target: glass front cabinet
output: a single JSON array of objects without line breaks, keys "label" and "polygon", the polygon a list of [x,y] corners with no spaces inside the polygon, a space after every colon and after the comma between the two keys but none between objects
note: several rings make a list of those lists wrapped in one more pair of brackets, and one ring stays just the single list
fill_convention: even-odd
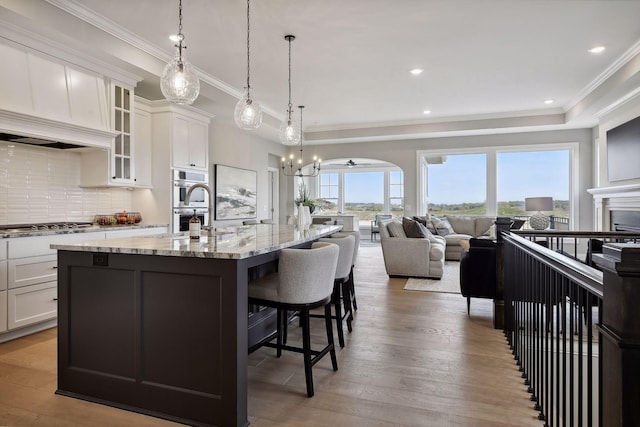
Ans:
[{"label": "glass front cabinet", "polygon": [[117,134],[114,139],[111,157],[111,176],[114,183],[133,184],[135,180],[133,166],[133,140],[132,136],[133,130],[133,125],[132,114],[134,110],[134,101],[133,90],[112,82],[111,89],[111,94],[113,98],[112,105],[112,117],[113,129]]}]

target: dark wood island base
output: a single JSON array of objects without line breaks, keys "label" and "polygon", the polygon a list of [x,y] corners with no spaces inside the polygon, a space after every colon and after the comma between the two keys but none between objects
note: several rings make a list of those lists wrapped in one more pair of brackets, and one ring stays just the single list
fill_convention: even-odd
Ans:
[{"label": "dark wood island base", "polygon": [[247,426],[248,312],[247,285],[250,278],[270,271],[277,262],[280,248],[309,246],[313,240],[339,230],[337,226],[325,226],[317,229],[298,231],[295,227],[258,225],[251,229],[243,229],[227,240],[212,238],[196,245],[173,237],[121,239],[70,245],[53,245],[58,251],[58,394],[116,407],[195,426]]}]

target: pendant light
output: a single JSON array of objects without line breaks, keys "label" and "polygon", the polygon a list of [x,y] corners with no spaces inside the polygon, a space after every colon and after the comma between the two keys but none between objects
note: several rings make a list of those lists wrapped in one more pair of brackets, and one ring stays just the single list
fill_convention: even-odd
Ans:
[{"label": "pendant light", "polygon": [[234,118],[236,125],[242,129],[251,130],[259,128],[262,123],[262,109],[260,105],[256,100],[251,98],[250,91],[250,0],[247,0],[247,84],[243,96],[236,105],[234,113]]},{"label": "pendant light", "polygon": [[288,41],[288,61],[289,65],[288,72],[288,87],[289,93],[287,115],[281,124],[279,130],[279,137],[281,142],[286,145],[296,145],[300,140],[300,133],[298,129],[298,125],[292,115],[293,114],[291,99],[291,43],[296,37],[292,35],[287,35],[283,38]]},{"label": "pendant light", "polygon": [[301,178],[306,177],[316,177],[320,173],[322,160],[314,156],[313,159],[312,171],[309,173],[303,173],[303,166],[304,162],[303,157],[303,148],[302,113],[304,106],[297,106],[300,110],[300,136],[299,140],[300,146],[300,156],[296,163],[294,163],[294,157],[292,153],[288,161],[283,156],[281,163],[281,168],[285,176],[296,176]]},{"label": "pendant light", "polygon": [[197,73],[191,64],[186,60],[185,53],[184,36],[182,33],[182,0],[179,0],[179,23],[175,56],[164,68],[161,78],[161,90],[164,96],[168,101],[179,104],[192,104],[199,94],[200,89],[200,85]]}]

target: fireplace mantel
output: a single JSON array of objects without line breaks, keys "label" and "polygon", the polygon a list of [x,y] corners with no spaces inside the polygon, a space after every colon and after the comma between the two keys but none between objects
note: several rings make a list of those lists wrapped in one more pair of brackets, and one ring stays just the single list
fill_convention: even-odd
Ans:
[{"label": "fireplace mantel", "polygon": [[640,211],[640,184],[631,184],[625,185],[595,188],[586,190],[594,197],[595,219],[595,227],[597,231],[610,231],[610,212],[614,210],[636,211]]}]

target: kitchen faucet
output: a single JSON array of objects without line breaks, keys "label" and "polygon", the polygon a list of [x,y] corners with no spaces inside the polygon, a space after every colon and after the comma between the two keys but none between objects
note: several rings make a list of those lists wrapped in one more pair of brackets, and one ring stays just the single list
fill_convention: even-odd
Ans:
[{"label": "kitchen faucet", "polygon": [[202,227],[207,230],[209,235],[212,235],[213,231],[212,220],[213,212],[212,204],[213,200],[210,188],[208,185],[201,183],[196,183],[189,187],[186,194],[184,201],[184,205],[188,206],[190,202],[190,198],[192,191],[196,188],[202,188],[207,191],[209,197],[208,208],[208,222],[207,226]]}]

